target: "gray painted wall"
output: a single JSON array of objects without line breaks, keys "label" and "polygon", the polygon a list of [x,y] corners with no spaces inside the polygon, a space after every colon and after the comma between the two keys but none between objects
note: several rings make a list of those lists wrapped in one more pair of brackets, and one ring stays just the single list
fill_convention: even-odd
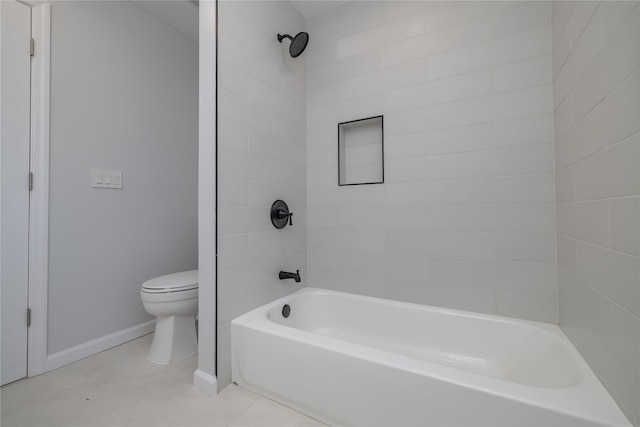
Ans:
[{"label": "gray painted wall", "polygon": [[[129,2],[53,2],[52,7],[50,185],[50,236],[48,353],[52,354],[140,324],[153,319],[143,309],[139,295],[140,284],[149,278],[178,271],[197,268],[197,135],[198,113],[198,49],[196,43]],[[123,172],[123,190],[91,189],[90,173],[92,168],[116,169]]]}]

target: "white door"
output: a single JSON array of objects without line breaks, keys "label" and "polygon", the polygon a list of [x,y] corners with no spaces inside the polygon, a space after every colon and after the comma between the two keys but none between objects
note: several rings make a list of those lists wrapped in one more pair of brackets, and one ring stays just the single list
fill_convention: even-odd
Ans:
[{"label": "white door", "polygon": [[28,185],[30,132],[30,68],[31,8],[15,1],[0,1],[0,186],[0,358],[0,379],[3,384],[25,377],[27,373],[27,323],[26,315],[28,300],[28,261],[29,193]]}]

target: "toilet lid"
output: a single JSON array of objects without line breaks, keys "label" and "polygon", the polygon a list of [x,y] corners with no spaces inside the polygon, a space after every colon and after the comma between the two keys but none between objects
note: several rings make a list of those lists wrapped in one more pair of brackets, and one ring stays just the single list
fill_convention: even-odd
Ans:
[{"label": "toilet lid", "polygon": [[194,289],[198,289],[198,270],[192,270],[158,277],[147,281],[143,283],[142,288],[143,292],[156,293],[179,292]]}]

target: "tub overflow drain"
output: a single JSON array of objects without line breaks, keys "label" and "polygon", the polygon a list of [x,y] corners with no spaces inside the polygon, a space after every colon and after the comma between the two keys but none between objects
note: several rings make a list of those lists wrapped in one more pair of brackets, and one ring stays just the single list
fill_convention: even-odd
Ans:
[{"label": "tub overflow drain", "polygon": [[289,305],[287,304],[285,304],[282,309],[282,314],[284,318],[288,318],[290,314],[291,309]]}]

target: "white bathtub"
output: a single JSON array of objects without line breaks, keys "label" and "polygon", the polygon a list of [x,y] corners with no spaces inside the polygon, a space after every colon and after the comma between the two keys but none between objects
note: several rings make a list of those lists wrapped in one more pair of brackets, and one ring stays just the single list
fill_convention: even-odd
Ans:
[{"label": "white bathtub", "polygon": [[[443,425],[531,425],[542,426],[631,425],[560,329],[554,325],[386,300],[312,288],[305,289],[244,314],[231,322],[233,381],[331,425],[410,426]],[[281,314],[284,304],[290,305],[290,314],[287,319]]]}]

